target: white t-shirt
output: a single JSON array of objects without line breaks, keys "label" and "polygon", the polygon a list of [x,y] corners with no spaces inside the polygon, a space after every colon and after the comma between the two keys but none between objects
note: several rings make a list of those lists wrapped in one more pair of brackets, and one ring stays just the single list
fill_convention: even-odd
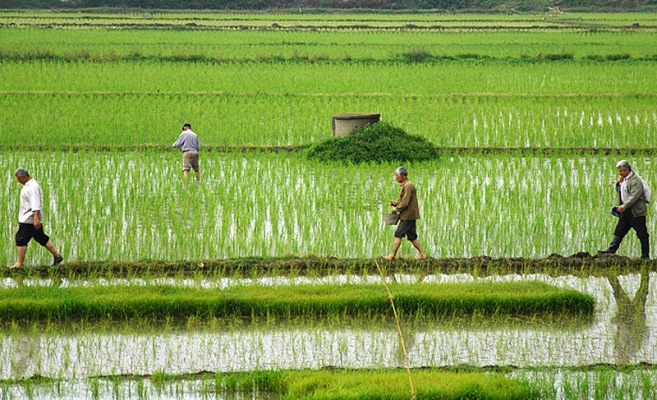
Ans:
[{"label": "white t-shirt", "polygon": [[19,214],[19,223],[26,223],[30,224],[34,223],[34,210],[40,210],[40,220],[43,222],[42,191],[40,185],[33,179],[31,179],[25,183],[21,191]]}]

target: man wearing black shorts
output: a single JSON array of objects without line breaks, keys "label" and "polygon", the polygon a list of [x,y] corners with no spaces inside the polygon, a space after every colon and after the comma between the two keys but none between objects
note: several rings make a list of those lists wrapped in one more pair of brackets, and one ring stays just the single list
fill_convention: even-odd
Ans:
[{"label": "man wearing black shorts", "polygon": [[419,259],[426,259],[426,255],[422,249],[418,240],[418,236],[416,230],[416,220],[420,218],[419,207],[415,187],[407,177],[407,170],[403,167],[398,167],[395,172],[395,178],[401,185],[398,201],[390,201],[390,205],[396,208],[392,209],[392,214],[399,213],[400,219],[395,235],[393,249],[390,255],[383,257],[391,261],[395,258],[403,237],[406,237],[419,252]]},{"label": "man wearing black shorts", "polygon": [[18,168],[15,173],[16,180],[23,185],[21,192],[19,214],[19,228],[16,234],[15,239],[18,250],[18,261],[9,269],[22,269],[27,249],[28,242],[32,239],[50,251],[54,258],[53,265],[57,265],[63,261],[63,258],[43,230],[42,221],[43,220],[42,193],[40,186],[29,174],[27,170],[23,168]]}]

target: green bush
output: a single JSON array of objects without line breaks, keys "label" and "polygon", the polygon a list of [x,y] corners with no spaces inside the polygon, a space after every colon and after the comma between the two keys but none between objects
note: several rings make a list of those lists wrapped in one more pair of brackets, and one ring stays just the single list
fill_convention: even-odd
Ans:
[{"label": "green bush", "polygon": [[416,135],[410,135],[400,128],[395,127],[388,123],[380,122],[353,131],[349,136],[333,138],[312,145],[307,152],[307,157],[321,161],[340,161],[354,163],[424,161],[438,158],[438,152],[434,144],[426,139]]},{"label": "green bush", "polygon": [[421,47],[416,47],[408,51],[401,53],[401,58],[408,62],[417,63],[432,60],[433,56],[430,52],[425,49]]}]

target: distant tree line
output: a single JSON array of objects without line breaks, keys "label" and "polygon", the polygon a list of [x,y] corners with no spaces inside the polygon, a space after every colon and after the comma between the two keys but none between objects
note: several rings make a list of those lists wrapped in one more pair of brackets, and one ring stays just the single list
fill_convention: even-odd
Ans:
[{"label": "distant tree line", "polygon": [[328,9],[363,9],[473,11],[510,12],[526,12],[547,11],[549,7],[558,7],[562,10],[579,11],[654,11],[657,7],[657,0],[0,0],[0,8],[114,8],[180,10],[185,9],[240,10]]}]

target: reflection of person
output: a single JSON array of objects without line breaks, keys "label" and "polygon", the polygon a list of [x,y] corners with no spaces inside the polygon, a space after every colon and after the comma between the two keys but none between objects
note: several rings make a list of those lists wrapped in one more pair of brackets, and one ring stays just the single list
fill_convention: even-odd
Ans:
[{"label": "reflection of person", "polygon": [[53,266],[63,262],[63,258],[43,230],[43,211],[42,190],[38,183],[31,177],[26,169],[22,168],[18,168],[15,173],[16,180],[23,185],[20,197],[19,220],[19,228],[15,238],[16,244],[18,248],[18,259],[16,263],[9,268],[16,269],[22,268],[27,250],[27,246],[30,240],[33,239],[42,246],[46,248],[54,257]]},{"label": "reflection of person", "polygon": [[600,250],[599,253],[604,254],[614,254],[618,249],[623,239],[630,229],[634,229],[640,241],[641,247],[641,259],[649,259],[650,248],[649,247],[649,235],[647,231],[646,223],[647,205],[644,193],[643,183],[639,176],[632,170],[630,164],[625,160],[621,160],[616,165],[619,175],[616,185],[616,190],[619,195],[619,204],[615,209],[622,214],[617,223],[612,240],[609,246],[606,250]]},{"label": "reflection of person", "polygon": [[616,324],[616,332],[614,338],[614,343],[615,363],[621,365],[638,364],[641,360],[637,358],[640,356],[640,351],[644,344],[648,340],[649,332],[647,321],[646,306],[650,284],[649,270],[643,269],[640,273],[640,285],[632,300],[623,289],[617,275],[608,279],[613,290],[613,294],[617,307],[616,314],[613,320]]},{"label": "reflection of person", "polygon": [[178,138],[171,147],[180,148],[183,153],[183,174],[186,179],[190,170],[193,169],[197,180],[199,180],[199,157],[198,153],[200,149],[200,144],[197,135],[191,129],[191,125],[186,122],[183,126],[183,130]]},{"label": "reflection of person", "polygon": [[401,185],[399,193],[399,197],[397,201],[390,201],[390,205],[396,208],[392,209],[392,214],[399,213],[400,219],[395,235],[393,249],[390,255],[384,257],[385,259],[392,260],[394,259],[401,244],[402,239],[405,235],[419,253],[419,259],[424,259],[427,257],[420,245],[416,229],[416,220],[420,218],[418,201],[416,193],[416,189],[412,182],[407,178],[407,170],[403,167],[398,167],[395,172],[395,178]]}]

